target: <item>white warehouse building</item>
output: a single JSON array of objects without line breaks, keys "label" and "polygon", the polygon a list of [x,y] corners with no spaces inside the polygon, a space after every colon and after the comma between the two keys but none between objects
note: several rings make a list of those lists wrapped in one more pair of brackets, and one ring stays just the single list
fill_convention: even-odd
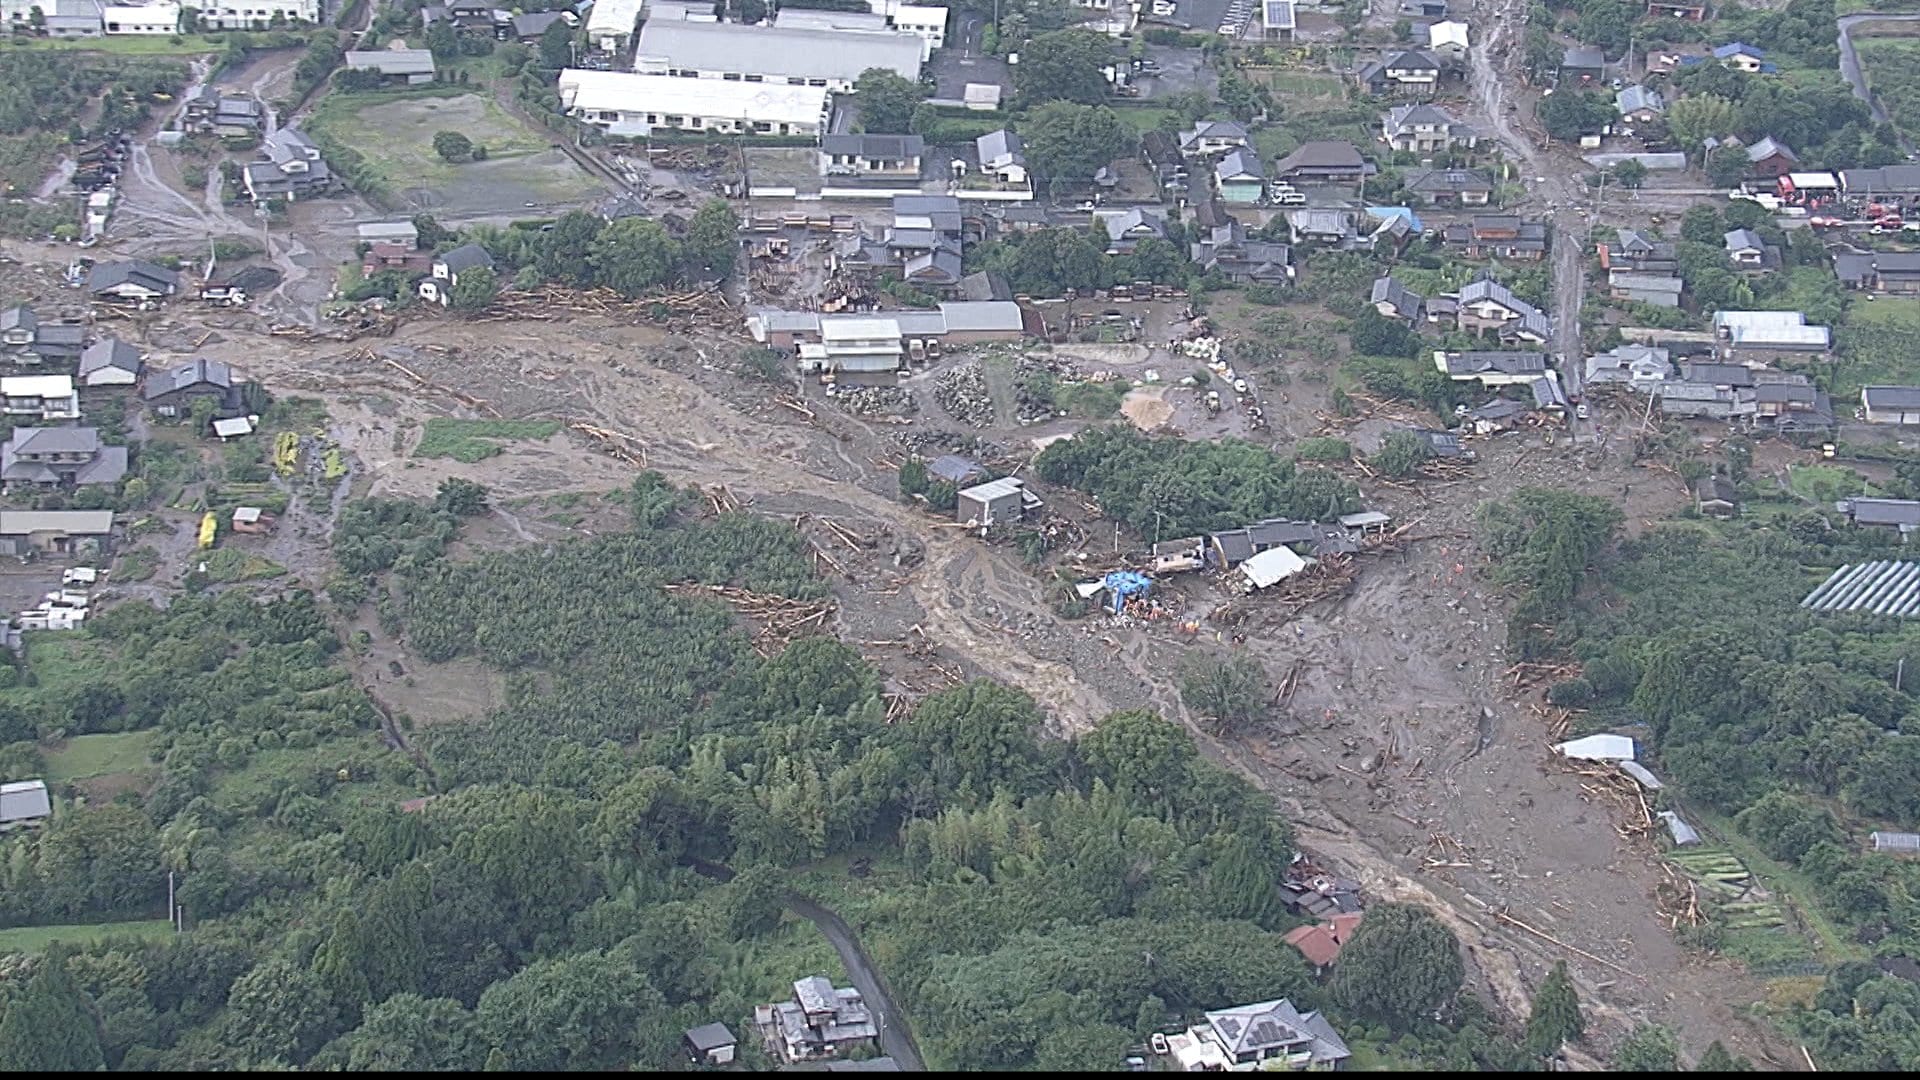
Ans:
[{"label": "white warehouse building", "polygon": [[141,5],[105,5],[100,9],[104,32],[110,35],[172,35],[178,32],[180,17],[180,7],[177,3],[166,2]]},{"label": "white warehouse building", "polygon": [[198,11],[202,28],[224,30],[247,29],[267,29],[277,16],[285,23],[319,24],[321,20],[321,0],[225,0],[225,2],[202,8]]},{"label": "white warehouse building", "polygon": [[569,69],[559,75],[558,92],[568,114],[618,137],[643,137],[656,130],[817,137],[824,128],[828,111],[828,91],[818,87],[686,79],[663,75]]},{"label": "white warehouse building", "polygon": [[896,31],[849,32],[813,28],[797,29],[752,25],[649,20],[641,29],[635,56],[636,73],[736,82],[782,84],[823,88],[837,92],[849,91],[862,73],[871,68],[889,69],[914,82],[919,78],[923,52],[923,40],[915,34]]}]

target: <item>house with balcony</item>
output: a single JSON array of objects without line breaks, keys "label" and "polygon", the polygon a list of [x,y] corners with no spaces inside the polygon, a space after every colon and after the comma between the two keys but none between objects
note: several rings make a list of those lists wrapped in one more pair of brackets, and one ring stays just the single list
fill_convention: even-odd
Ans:
[{"label": "house with balcony", "polygon": [[[1289,1001],[1283,999],[1205,1013],[1203,1022],[1163,1038],[1171,1067],[1178,1071],[1264,1071],[1337,1070],[1352,1056],[1345,1042],[1319,1011],[1300,1013]],[[1155,1046],[1162,1045],[1161,1037],[1156,1036]]]},{"label": "house with balcony", "polygon": [[754,1023],[773,1059],[787,1064],[817,1061],[841,1057],[858,1048],[871,1048],[878,1043],[878,1029],[875,1016],[856,988],[835,988],[827,978],[817,975],[795,981],[792,999],[754,1007]]},{"label": "house with balcony", "polygon": [[1264,200],[1266,193],[1266,181],[1258,153],[1248,148],[1235,148],[1221,157],[1214,167],[1215,183],[1221,202],[1236,205],[1254,205]]},{"label": "house with balcony", "polygon": [[127,448],[123,446],[102,446],[96,427],[15,427],[5,445],[0,445],[0,485],[36,487],[87,486],[116,483],[126,475],[128,461]]},{"label": "house with balcony", "polygon": [[0,311],[0,362],[11,366],[31,368],[49,365],[61,365],[78,359],[86,341],[86,327],[78,322],[58,321],[42,321],[31,307],[20,305]]},{"label": "house with balcony", "polygon": [[1457,149],[1474,149],[1478,144],[1479,134],[1441,107],[1427,102],[1397,106],[1382,113],[1382,139],[1392,150],[1426,155],[1442,153]]},{"label": "house with balcony", "polygon": [[276,198],[294,201],[324,194],[333,186],[334,178],[317,145],[295,127],[281,127],[266,137],[261,146],[262,160],[243,165],[243,182],[250,198],[258,204]]},{"label": "house with balcony", "polygon": [[1519,298],[1499,282],[1484,276],[1467,284],[1456,296],[1456,321],[1459,329],[1471,332],[1494,330],[1502,337],[1544,344],[1552,339],[1552,325],[1549,317],[1529,303]]},{"label": "house with balcony", "polygon": [[1544,260],[1548,247],[1547,229],[1544,223],[1523,221],[1520,217],[1509,215],[1483,215],[1472,218],[1470,222],[1447,225],[1442,234],[1445,244],[1460,249],[1467,258],[1535,262]]},{"label": "house with balcony", "polygon": [[68,375],[25,375],[0,377],[0,413],[8,417],[23,418],[45,422],[78,420],[81,414],[73,377]]},{"label": "house with balcony", "polygon": [[1411,50],[1386,56],[1359,68],[1357,79],[1362,90],[1371,95],[1400,95],[1431,97],[1439,86],[1443,69],[1443,62],[1431,53],[1421,50]]},{"label": "house with balcony", "polygon": [[450,303],[452,292],[462,274],[483,270],[492,271],[494,264],[491,255],[479,245],[470,243],[455,248],[437,257],[433,261],[429,277],[419,283],[418,290],[421,298],[445,306]]}]

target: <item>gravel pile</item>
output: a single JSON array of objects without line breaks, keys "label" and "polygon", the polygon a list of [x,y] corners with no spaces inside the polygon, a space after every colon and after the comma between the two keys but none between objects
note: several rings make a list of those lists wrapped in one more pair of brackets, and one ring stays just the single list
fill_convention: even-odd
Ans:
[{"label": "gravel pile", "polygon": [[948,414],[962,423],[976,427],[986,427],[994,422],[994,409],[982,366],[978,362],[966,364],[943,373],[935,379],[934,392],[935,399]]}]

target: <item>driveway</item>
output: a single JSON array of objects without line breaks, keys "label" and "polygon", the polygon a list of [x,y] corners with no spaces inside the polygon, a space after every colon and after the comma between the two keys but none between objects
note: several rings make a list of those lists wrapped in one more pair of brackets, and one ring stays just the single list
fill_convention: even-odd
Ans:
[{"label": "driveway", "polygon": [[881,1049],[895,1060],[903,1071],[927,1071],[911,1032],[881,977],[860,945],[852,929],[835,913],[797,894],[789,893],[784,901],[788,909],[814,923],[834,947],[855,986],[874,1014],[878,1028]]},{"label": "driveway", "polygon": [[[1855,96],[1869,105],[1874,121],[1890,124],[1889,116],[1869,91],[1852,36],[1854,28],[1861,23],[1886,22],[1909,22],[1920,21],[1920,14],[1881,14],[1863,13],[1842,17],[1837,21],[1840,72]],[[1904,134],[1895,129],[1903,150],[1911,154],[1915,149]]]},{"label": "driveway", "polygon": [[981,46],[984,30],[990,22],[988,16],[972,11],[962,10],[957,17],[955,33],[947,42],[947,47],[937,51],[927,66],[934,73],[936,85],[935,97],[946,100],[962,100],[967,83],[992,84],[1001,86],[1004,98],[1012,95],[1011,70],[1003,60],[985,54]]}]

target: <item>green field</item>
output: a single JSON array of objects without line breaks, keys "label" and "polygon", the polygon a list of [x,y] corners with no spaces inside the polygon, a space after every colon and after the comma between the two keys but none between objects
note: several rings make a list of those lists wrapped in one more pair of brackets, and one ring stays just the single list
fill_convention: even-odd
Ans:
[{"label": "green field", "polygon": [[474,463],[504,451],[499,440],[540,440],[549,438],[560,430],[560,423],[553,421],[506,421],[436,418],[428,419],[422,438],[413,453],[417,457],[449,457],[464,463]]},{"label": "green field", "polygon": [[1920,39],[1901,37],[1879,37],[1863,38],[1856,35],[1855,44],[1868,88],[1885,109],[1894,126],[1909,137],[1920,133]]},{"label": "green field", "polygon": [[1329,74],[1290,70],[1249,72],[1254,81],[1263,83],[1281,94],[1299,97],[1322,97],[1339,98],[1345,95],[1345,84],[1339,77]]},{"label": "green field", "polygon": [[36,685],[13,687],[0,692],[0,701],[31,707],[40,703],[57,701],[94,679],[101,665],[107,662],[108,651],[104,645],[87,637],[84,631],[28,631],[25,635],[25,667],[33,676]]},{"label": "green field", "polygon": [[60,748],[43,754],[47,764],[47,779],[54,781],[69,781],[138,770],[151,765],[150,756],[158,734],[154,729],[125,733],[80,735],[67,739]]},{"label": "green field", "polygon": [[1846,415],[1859,403],[1859,388],[1866,385],[1920,385],[1920,299],[1882,298],[1870,301],[1857,298],[1848,308],[1845,321],[1837,334],[1838,361],[1831,393],[1837,412]]},{"label": "green field", "polygon": [[144,941],[162,941],[173,932],[167,919],[153,919],[127,922],[23,927],[0,930],[0,953],[37,953],[56,941],[78,945],[115,937],[129,937]]},{"label": "green field", "polygon": [[1161,120],[1173,115],[1172,110],[1148,107],[1127,107],[1114,109],[1115,114],[1138,134],[1161,129]]},{"label": "green field", "polygon": [[214,42],[201,35],[115,35],[91,38],[62,39],[21,37],[5,39],[1,47],[55,51],[79,51],[126,55],[192,55],[226,51],[228,47],[224,40]]},{"label": "green field", "polygon": [[271,578],[281,576],[288,572],[285,568],[261,556],[235,548],[221,548],[206,554],[204,561],[208,578],[216,582],[227,583]]}]

